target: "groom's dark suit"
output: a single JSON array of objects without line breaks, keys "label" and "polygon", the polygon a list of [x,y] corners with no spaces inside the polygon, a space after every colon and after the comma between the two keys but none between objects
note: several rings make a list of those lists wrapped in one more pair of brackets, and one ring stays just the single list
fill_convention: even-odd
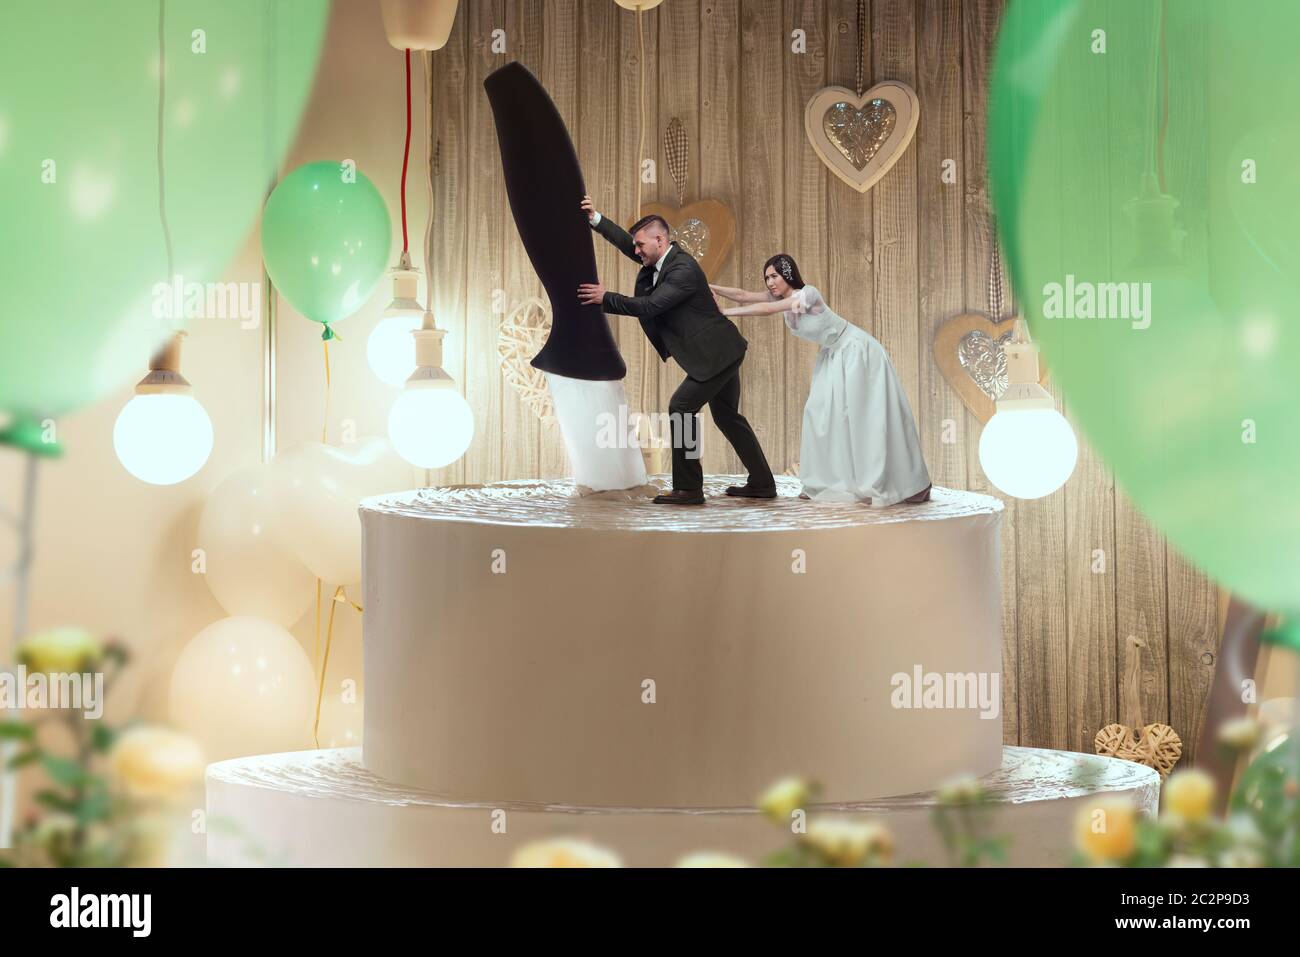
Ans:
[{"label": "groom's dark suit", "polygon": [[[662,258],[656,279],[655,266],[642,266],[636,280],[634,297],[606,291],[601,305],[606,313],[634,316],[664,362],[671,355],[688,375],[670,400],[669,411],[677,422],[689,416],[691,429],[674,427],[673,457],[673,488],[697,492],[703,487],[703,470],[698,455],[698,412],[707,402],[716,425],[736,451],[749,473],[749,485],[768,489],[776,484],[760,445],[746,419],[739,413],[740,385],[739,371],[748,344],[735,325],[718,310],[706,277],[695,259],[673,242]],[[640,264],[632,236],[604,215],[593,227],[619,250]]]}]

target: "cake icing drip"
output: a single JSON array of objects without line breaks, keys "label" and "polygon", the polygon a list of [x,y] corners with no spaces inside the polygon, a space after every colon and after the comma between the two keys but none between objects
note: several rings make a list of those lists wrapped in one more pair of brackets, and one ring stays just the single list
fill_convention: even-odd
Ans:
[{"label": "cake icing drip", "polygon": [[875,509],[864,504],[815,502],[798,498],[801,486],[797,478],[777,476],[778,497],[769,501],[729,497],[724,492],[728,485],[744,484],[744,475],[706,476],[704,492],[709,501],[702,507],[655,505],[650,498],[670,484],[665,476],[654,476],[652,485],[625,491],[591,493],[569,480],[516,480],[482,485],[429,488],[365,499],[361,503],[361,511],[429,520],[623,531],[720,532],[801,531],[997,515],[1004,504],[994,496],[934,486],[930,502]]}]

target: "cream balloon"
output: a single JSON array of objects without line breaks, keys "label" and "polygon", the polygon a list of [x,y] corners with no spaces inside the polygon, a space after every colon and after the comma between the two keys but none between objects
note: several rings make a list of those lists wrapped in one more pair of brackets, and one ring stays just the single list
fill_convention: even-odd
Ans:
[{"label": "cream balloon", "polygon": [[315,700],[315,679],[307,655],[294,637],[275,623],[249,616],[235,616],[216,621],[195,635],[179,656],[172,677],[169,704],[172,722],[199,741],[209,759],[216,760],[246,755],[305,749],[310,746]]},{"label": "cream balloon", "polygon": [[354,688],[337,688],[332,691],[328,689],[321,703],[320,722],[316,737],[322,748],[337,748],[358,747],[362,744],[364,701],[362,693]]},{"label": "cream balloon", "polygon": [[292,552],[283,547],[274,532],[278,517],[271,469],[259,465],[237,470],[221,482],[209,495],[199,522],[198,543],[205,553],[206,580],[215,597],[229,615],[254,615],[288,628],[306,611],[314,596],[314,575]]},{"label": "cream balloon", "polygon": [[361,581],[361,527],[357,510],[361,498],[411,487],[412,468],[398,456],[387,439],[366,436],[349,446],[337,447],[315,442],[301,443],[278,454],[272,464],[278,513],[277,534],[282,545],[298,557],[317,577],[331,584],[352,585]]}]

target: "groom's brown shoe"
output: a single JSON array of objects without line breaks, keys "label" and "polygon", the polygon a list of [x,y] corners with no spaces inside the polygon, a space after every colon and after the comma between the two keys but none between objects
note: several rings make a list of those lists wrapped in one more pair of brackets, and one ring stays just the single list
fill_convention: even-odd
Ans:
[{"label": "groom's brown shoe", "polygon": [[742,486],[731,486],[726,489],[726,494],[737,497],[768,499],[777,498],[777,492],[774,486],[765,488],[753,486],[748,483]]},{"label": "groom's brown shoe", "polygon": [[679,490],[676,489],[656,496],[652,501],[657,504],[688,505],[702,505],[706,503],[702,490]]}]

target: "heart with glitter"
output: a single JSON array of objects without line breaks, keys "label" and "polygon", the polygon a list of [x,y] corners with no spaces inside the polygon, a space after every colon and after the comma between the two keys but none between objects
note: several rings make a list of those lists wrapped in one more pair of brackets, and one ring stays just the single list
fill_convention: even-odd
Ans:
[{"label": "heart with glitter", "polygon": [[[1008,387],[1007,366],[1004,348],[1012,333],[1012,320],[1008,319],[996,322],[981,314],[970,313],[956,316],[944,322],[934,334],[933,351],[936,364],[945,379],[967,408],[982,422],[987,422],[997,409],[995,404]],[[1047,386],[1048,377],[1044,366],[1040,375],[1040,384]]]},{"label": "heart with glitter", "polygon": [[809,100],[805,110],[805,130],[813,149],[832,172],[859,192],[864,192],[888,172],[910,144],[919,120],[919,101],[914,91],[904,84],[891,81],[878,84],[860,95],[844,87],[834,86],[821,89]]},{"label": "heart with glitter", "polygon": [[885,144],[896,123],[897,112],[889,101],[877,98],[869,101],[861,109],[843,101],[833,103],[823,116],[823,127],[828,138],[853,165],[858,170],[863,170],[867,164]]},{"label": "heart with glitter", "polygon": [[639,216],[660,215],[670,224],[671,238],[678,243],[679,247],[696,259],[707,277],[712,281],[716,279],[733,246],[736,228],[734,216],[727,206],[715,199],[704,199],[679,208],[673,208],[661,203],[644,203],[639,212]]}]

